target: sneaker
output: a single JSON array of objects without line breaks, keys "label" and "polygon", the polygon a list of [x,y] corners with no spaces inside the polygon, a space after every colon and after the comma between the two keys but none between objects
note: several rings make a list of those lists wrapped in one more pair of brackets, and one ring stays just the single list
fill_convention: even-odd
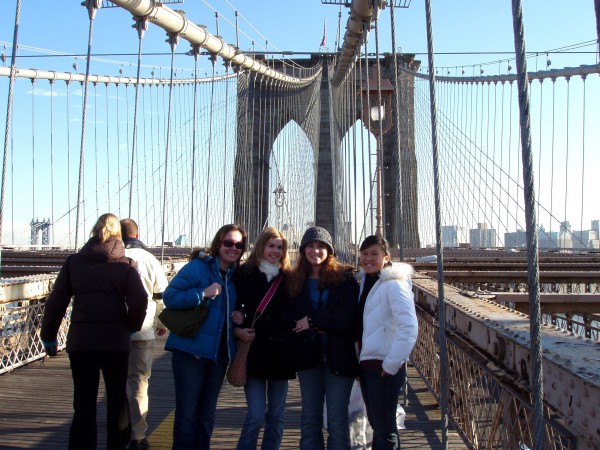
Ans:
[{"label": "sneaker", "polygon": [[129,445],[129,450],[148,450],[150,447],[149,443],[145,437],[144,439],[138,440],[132,440]]}]

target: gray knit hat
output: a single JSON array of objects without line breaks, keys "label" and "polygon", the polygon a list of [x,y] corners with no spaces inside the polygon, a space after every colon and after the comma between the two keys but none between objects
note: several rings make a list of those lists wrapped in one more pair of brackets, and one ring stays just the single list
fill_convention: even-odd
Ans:
[{"label": "gray knit hat", "polygon": [[326,229],[316,226],[307,229],[302,238],[300,246],[301,253],[309,243],[318,241],[328,246],[331,254],[335,254],[333,242],[331,235]]}]

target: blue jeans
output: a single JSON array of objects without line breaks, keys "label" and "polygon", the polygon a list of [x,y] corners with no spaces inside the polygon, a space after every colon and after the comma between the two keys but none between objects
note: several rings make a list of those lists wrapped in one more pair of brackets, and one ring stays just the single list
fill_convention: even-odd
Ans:
[{"label": "blue jeans", "polygon": [[300,450],[317,450],[325,448],[322,429],[323,423],[323,407],[325,401],[327,406],[327,427],[328,435],[327,450],[350,450],[349,421],[348,405],[354,378],[334,375],[327,364],[322,364],[317,367],[299,371],[298,376],[300,384],[302,409],[301,418],[301,431]]},{"label": "blue jeans", "polygon": [[284,426],[284,419],[285,407],[288,389],[288,380],[275,380],[269,381],[249,376],[244,388],[248,410],[237,446],[237,450],[256,450],[258,438],[263,421],[265,425],[261,448],[261,450],[278,450],[281,444]]},{"label": "blue jeans", "polygon": [[400,440],[398,431],[396,418],[398,401],[402,387],[406,381],[406,365],[403,365],[395,375],[389,375],[381,378],[381,368],[372,370],[361,370],[360,383],[361,389],[367,412],[367,416],[370,424],[373,429],[373,437],[372,450],[396,450],[400,449]]},{"label": "blue jeans", "polygon": [[173,434],[173,450],[208,450],[215,421],[217,402],[227,367],[227,358],[220,358],[217,362],[204,358],[199,359],[188,353],[180,351],[173,351],[172,358],[172,364],[175,386],[175,401],[176,405]]}]

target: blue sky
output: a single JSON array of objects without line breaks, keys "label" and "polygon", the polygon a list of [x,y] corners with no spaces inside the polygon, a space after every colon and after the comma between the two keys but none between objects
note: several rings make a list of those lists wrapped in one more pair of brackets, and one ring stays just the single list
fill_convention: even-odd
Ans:
[{"label": "blue sky", "polygon": [[[219,33],[228,44],[236,44],[235,10],[239,11],[239,42],[241,50],[250,50],[254,39],[256,51],[264,50],[266,39],[270,50],[302,52],[318,52],[326,22],[326,44],[330,51],[335,51],[340,7],[336,5],[324,5],[318,0],[289,1],[241,0],[187,0],[182,4],[170,4],[169,8],[185,10],[187,19],[195,23],[206,25],[210,33],[217,34],[215,10],[219,13]],[[505,73],[514,50],[511,1],[431,0],[432,6],[436,63],[441,75],[464,72],[476,74],[482,69],[488,74]],[[61,55],[82,55],[86,53],[89,22],[86,9],[77,1],[46,2],[35,0],[22,0],[18,41],[20,45],[18,67],[49,70],[85,72],[85,58],[77,58],[77,69],[73,70],[74,57]],[[569,2],[562,0],[524,0],[526,49],[539,55],[528,58],[528,70],[545,69],[547,59],[551,60],[551,68],[597,63],[598,59],[594,43],[578,49],[591,54],[562,54],[545,52],[597,39],[593,0],[577,0]],[[118,8],[103,8],[97,14],[94,26],[91,73],[117,76],[121,68],[125,76],[135,77],[138,43],[130,13]],[[396,47],[407,53],[416,53],[425,68],[427,50],[424,0],[412,0],[409,8],[395,10]],[[149,77],[153,69],[156,76],[168,77],[169,51],[163,30],[151,24],[143,40],[142,76]],[[5,53],[10,56],[14,28],[15,0],[2,1],[0,16],[0,53],[6,47]],[[190,49],[186,40],[179,40],[175,65],[178,69],[177,77],[190,77],[194,59],[182,54]],[[390,11],[388,7],[380,14],[380,52],[391,52]],[[22,114],[21,123],[26,123],[24,136],[30,134],[28,109],[32,101],[30,83],[21,83],[25,88],[16,112]],[[42,109],[47,102],[49,88],[47,83],[36,83],[36,126],[40,126],[44,116]],[[6,78],[0,80],[0,123],[4,123],[7,85]],[[72,128],[72,151],[77,153],[80,129]],[[349,9],[342,7],[340,33],[343,38]],[[64,101],[64,84],[57,84],[54,102]],[[200,67],[209,76],[210,66],[208,57],[200,59]],[[375,32],[371,31],[368,50],[375,52]],[[28,136],[22,145],[22,154],[28,154],[31,142]],[[47,133],[39,132],[37,146],[41,147],[42,142]],[[57,129],[65,122],[57,118]],[[216,68],[224,70],[220,61]]]},{"label": "blue sky", "polygon": [[[234,8],[238,10],[239,42],[243,50],[251,49],[253,39],[257,50],[264,49],[266,39],[270,50],[317,52],[322,38],[324,20],[327,28],[327,45],[333,52],[337,35],[340,6],[323,4],[316,0],[291,1],[239,0],[187,0],[182,4],[172,4],[170,8],[185,10],[187,18],[195,23],[206,25],[211,33],[216,34],[215,9],[219,14],[219,33],[227,43],[234,44],[236,40]],[[442,53],[489,52],[511,52],[514,48],[512,28],[511,2],[432,0],[432,8],[436,57],[436,67],[468,66],[510,58],[504,54],[446,55]],[[538,57],[529,59],[529,69],[546,65],[545,51],[595,39],[594,0],[579,0],[567,2],[563,0],[525,0],[523,4],[527,51],[543,53]],[[69,54],[84,54],[87,49],[88,14],[79,1],[45,2],[23,0],[18,40],[22,46],[32,46]],[[99,11],[94,24],[93,53],[137,54],[137,40],[130,14],[118,8],[104,8]],[[397,46],[405,52],[414,53],[425,63],[426,41],[424,0],[413,0],[409,8],[395,9]],[[143,52],[168,52],[164,31],[151,24],[143,40]],[[15,1],[3,1],[4,13],[0,15],[0,42],[12,42]],[[118,73],[121,61],[127,74],[129,64],[135,65],[135,56],[115,55],[101,57],[115,62],[107,65],[96,62],[93,67],[93,73]],[[72,58],[40,57],[24,60],[25,67],[63,66],[65,71],[71,67]],[[596,63],[596,55],[570,57],[551,53],[552,67],[563,67],[571,64]],[[389,7],[382,12],[380,51],[391,51]],[[144,56],[143,64],[168,66],[168,57]],[[193,68],[192,57],[177,57],[176,67]],[[343,35],[349,9],[342,7],[341,35]],[[176,51],[185,53],[190,46],[182,39]],[[375,51],[375,34],[371,32],[369,51]],[[497,74],[498,65],[491,65],[488,70]],[[22,49],[21,55],[40,54]],[[210,67],[205,57],[201,62],[201,67]],[[581,50],[594,51],[593,45]],[[85,63],[79,60],[79,71]]]}]

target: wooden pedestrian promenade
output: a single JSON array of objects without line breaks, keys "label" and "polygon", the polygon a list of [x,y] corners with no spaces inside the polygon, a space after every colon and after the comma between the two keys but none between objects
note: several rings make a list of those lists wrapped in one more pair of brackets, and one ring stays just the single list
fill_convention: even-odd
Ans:
[{"label": "wooden pedestrian promenade", "polygon": [[[61,352],[57,358],[46,359],[45,364],[35,362],[0,377],[0,450],[23,449],[47,450],[67,448],[68,434],[72,411],[72,386],[68,358],[66,352]],[[405,421],[406,429],[401,432],[402,449],[442,449],[440,412],[436,402],[414,369],[409,366],[408,385],[408,404],[405,408],[406,416]],[[152,378],[150,384],[150,402],[148,418],[149,427],[148,438],[153,450],[170,450],[174,408],[174,388],[170,363],[170,353],[164,350],[164,337],[157,341]],[[232,387],[225,383],[219,402],[216,423],[211,446],[216,450],[234,450],[245,415],[245,401],[243,389]],[[295,449],[299,448],[300,418],[300,400],[298,384],[294,379],[290,384],[282,449]],[[102,400],[103,386],[101,382],[98,405],[98,449],[105,449],[105,413]],[[449,449],[468,448],[455,430],[449,430]]]}]

